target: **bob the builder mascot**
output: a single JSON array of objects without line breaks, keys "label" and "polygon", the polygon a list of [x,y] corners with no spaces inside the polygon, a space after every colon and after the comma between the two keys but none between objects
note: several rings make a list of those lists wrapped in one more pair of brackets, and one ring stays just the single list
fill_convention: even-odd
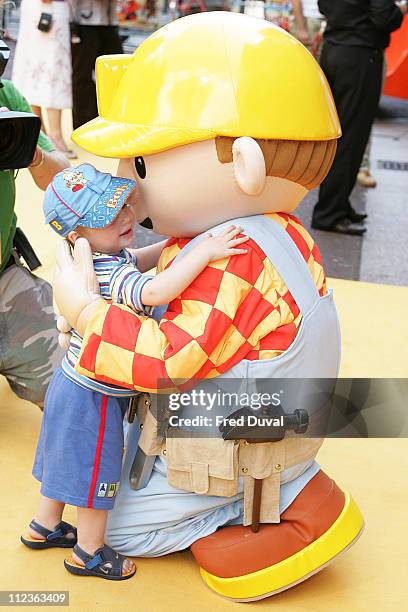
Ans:
[{"label": "bob the builder mascot", "polygon": [[[341,130],[327,81],[313,57],[290,35],[266,21],[233,13],[217,12],[192,15],[170,23],[148,38],[132,56],[106,56],[97,61],[99,117],[75,131],[74,141],[96,155],[121,159],[117,175],[135,178],[139,186],[138,222],[150,223],[156,233],[171,236],[163,250],[157,269],[164,269],[210,231],[215,233],[234,222],[249,236],[248,253],[210,263],[186,291],[171,303],[159,321],[137,314],[121,304],[108,304],[96,293],[91,257],[86,241],[77,240],[73,259],[67,244],[62,247],[54,283],[55,299],[65,319],[85,337],[77,370],[88,377],[140,391],[138,417],[130,427],[126,459],[116,505],[108,523],[107,539],[118,551],[135,556],[156,556],[190,547],[206,584],[217,593],[239,602],[262,598],[293,586],[326,566],[356,540],[364,526],[357,504],[324,473],[314,459],[322,440],[285,436],[279,441],[254,444],[245,439],[156,437],[150,403],[160,389],[175,389],[177,381],[243,379],[335,378],[340,364],[338,322],[331,292],[327,290],[321,258],[313,239],[292,213],[309,190],[317,186],[329,171]],[[152,468],[142,488],[129,481],[137,452],[147,459],[153,457]]]}]

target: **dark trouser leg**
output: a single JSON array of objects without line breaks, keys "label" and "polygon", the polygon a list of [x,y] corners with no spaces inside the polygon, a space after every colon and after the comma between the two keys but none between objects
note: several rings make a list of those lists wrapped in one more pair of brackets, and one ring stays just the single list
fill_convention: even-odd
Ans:
[{"label": "dark trouser leg", "polygon": [[97,116],[96,88],[93,79],[93,72],[98,54],[99,42],[99,26],[79,26],[80,43],[71,44],[72,64],[73,124],[74,130]]},{"label": "dark trouser leg", "polygon": [[117,26],[79,26],[79,34],[82,42],[71,45],[72,59],[73,119],[73,125],[74,129],[93,119],[98,115],[95,83],[93,79],[93,73],[97,57],[106,54],[118,54],[122,53],[122,47]]},{"label": "dark trouser leg", "polygon": [[123,53],[123,50],[118,28],[119,27],[113,26],[106,26],[102,28],[100,41],[100,45],[99,54],[119,54]]},{"label": "dark trouser leg", "polygon": [[331,87],[342,129],[342,136],[339,140],[335,158],[330,171],[320,188],[318,202],[315,207],[312,222],[319,226],[329,228],[347,217],[350,209],[349,197],[353,188],[375,116],[381,91],[381,81],[383,54],[377,50],[355,47],[347,47],[332,45],[326,43],[322,52],[321,65]]}]

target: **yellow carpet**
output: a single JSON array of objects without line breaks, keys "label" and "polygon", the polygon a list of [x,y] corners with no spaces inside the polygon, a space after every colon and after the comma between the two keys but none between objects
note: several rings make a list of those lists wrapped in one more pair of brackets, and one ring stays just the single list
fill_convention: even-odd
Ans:
[{"label": "yellow carpet", "polygon": [[[41,416],[37,408],[16,398],[10,391],[5,380],[0,378],[0,483],[1,491],[0,522],[3,534],[0,543],[0,590],[68,590],[70,594],[70,610],[111,610],[126,608],[138,611],[193,611],[237,609],[236,604],[220,599],[205,587],[190,553],[185,552],[157,559],[137,559],[138,571],[136,578],[118,584],[93,578],[82,578],[69,575],[63,567],[64,550],[32,551],[19,544],[19,537],[31,519],[36,507],[38,484],[31,476],[31,467]],[[267,609],[283,611],[384,611],[405,609],[408,568],[407,496],[408,484],[408,440],[328,440],[319,455],[320,463],[338,483],[352,492],[366,519],[366,530],[359,542],[335,564],[294,589],[262,602],[246,604],[246,609]],[[408,376],[408,326],[400,323],[406,320],[408,288],[373,285],[333,279],[330,283],[334,288],[343,332],[342,376],[403,377]],[[27,171],[21,171],[18,181],[18,211],[20,223],[27,231],[44,265],[40,272],[43,277],[50,278],[55,246],[58,239],[43,224],[41,210],[42,194],[33,187]],[[97,160],[101,169],[115,171],[115,164],[110,160]],[[64,518],[75,522],[75,511],[71,507]],[[91,161],[91,155],[80,157]]]}]

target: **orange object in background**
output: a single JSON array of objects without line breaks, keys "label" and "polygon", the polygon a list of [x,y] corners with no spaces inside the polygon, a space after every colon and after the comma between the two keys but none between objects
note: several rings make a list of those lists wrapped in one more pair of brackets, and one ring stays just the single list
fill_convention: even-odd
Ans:
[{"label": "orange object in background", "polygon": [[118,13],[118,17],[119,21],[132,20],[137,19],[137,12],[142,6],[133,0],[126,0],[120,3],[120,9]]},{"label": "orange object in background", "polygon": [[408,15],[406,15],[403,20],[401,27],[392,33],[390,46],[386,50],[387,71],[385,85],[383,94],[390,96],[408,99]]}]

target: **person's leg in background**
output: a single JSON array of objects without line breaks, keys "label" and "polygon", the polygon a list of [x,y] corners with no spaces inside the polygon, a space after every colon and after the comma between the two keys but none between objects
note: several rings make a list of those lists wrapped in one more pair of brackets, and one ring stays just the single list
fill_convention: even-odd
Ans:
[{"label": "person's leg in background", "polygon": [[[363,157],[357,177],[357,181],[362,187],[371,188],[375,188],[377,184],[376,180],[371,174],[371,161],[370,163],[372,134],[370,132],[370,135]],[[386,77],[387,68],[387,64],[384,56],[383,66],[382,83],[381,91],[383,90]]]},{"label": "person's leg in background", "polygon": [[42,110],[40,106],[35,105],[31,105],[32,112],[40,118],[41,122],[43,122],[42,114]]},{"label": "person's leg in background", "polygon": [[20,265],[13,265],[0,275],[0,371],[7,379],[13,391],[21,398],[32,402],[42,407],[49,380],[55,368],[61,363],[64,353],[58,344],[58,335],[52,303],[52,288],[46,281],[32,274],[25,268]]},{"label": "person's leg in background", "polygon": [[[359,121],[358,138],[356,138],[351,151],[351,158],[352,164],[350,182],[350,195],[355,185],[357,177],[370,136],[371,130],[377,111],[383,84],[382,78],[383,52],[379,50],[370,49],[366,50],[367,56],[365,60],[364,78],[365,78],[361,92],[362,101],[360,110],[357,120]],[[360,217],[353,208],[349,199],[349,209],[348,218],[352,221],[360,221]]]},{"label": "person's leg in background", "polygon": [[335,157],[330,172],[319,189],[319,199],[313,212],[312,225],[315,229],[330,229],[344,233],[362,234],[365,230],[361,225],[350,227],[350,223],[361,221],[351,207],[349,200],[356,178],[378,104],[381,88],[382,52],[375,50],[362,48],[331,45],[326,43],[322,51],[321,65],[331,87],[339,116],[343,135],[339,140]]},{"label": "person's leg in background", "polygon": [[48,126],[48,130],[47,134],[50,138],[57,149],[63,152],[69,159],[74,159],[78,157],[75,152],[69,149],[67,145],[64,140],[62,132],[62,110],[53,108],[48,108],[47,111]]},{"label": "person's leg in background", "polygon": [[39,118],[41,122],[41,130],[44,132],[46,132],[43,115],[42,108],[39,106],[35,105],[31,105],[32,112],[39,117]]},{"label": "person's leg in background", "polygon": [[363,187],[371,188],[375,188],[377,184],[376,180],[371,174],[371,166],[370,162],[371,148],[371,138],[372,140],[371,133],[367,144],[359,170],[357,177],[357,182]]},{"label": "person's leg in background", "polygon": [[72,64],[73,121],[73,128],[75,129],[96,117],[98,113],[94,75],[95,63],[98,56],[106,54],[119,54],[123,52],[118,26],[82,26],[78,26],[79,42],[71,44]]},{"label": "person's leg in background", "polygon": [[100,55],[99,50],[99,39],[102,26],[86,26],[78,25],[78,35],[81,42],[71,42],[72,66],[72,86],[73,104],[72,108],[73,122],[74,130],[97,116],[96,88],[93,74],[96,58]]},{"label": "person's leg in background", "polygon": [[104,26],[101,30],[100,46],[99,51],[99,55],[106,54],[119,54],[123,53],[123,50],[118,28],[117,26]]}]

